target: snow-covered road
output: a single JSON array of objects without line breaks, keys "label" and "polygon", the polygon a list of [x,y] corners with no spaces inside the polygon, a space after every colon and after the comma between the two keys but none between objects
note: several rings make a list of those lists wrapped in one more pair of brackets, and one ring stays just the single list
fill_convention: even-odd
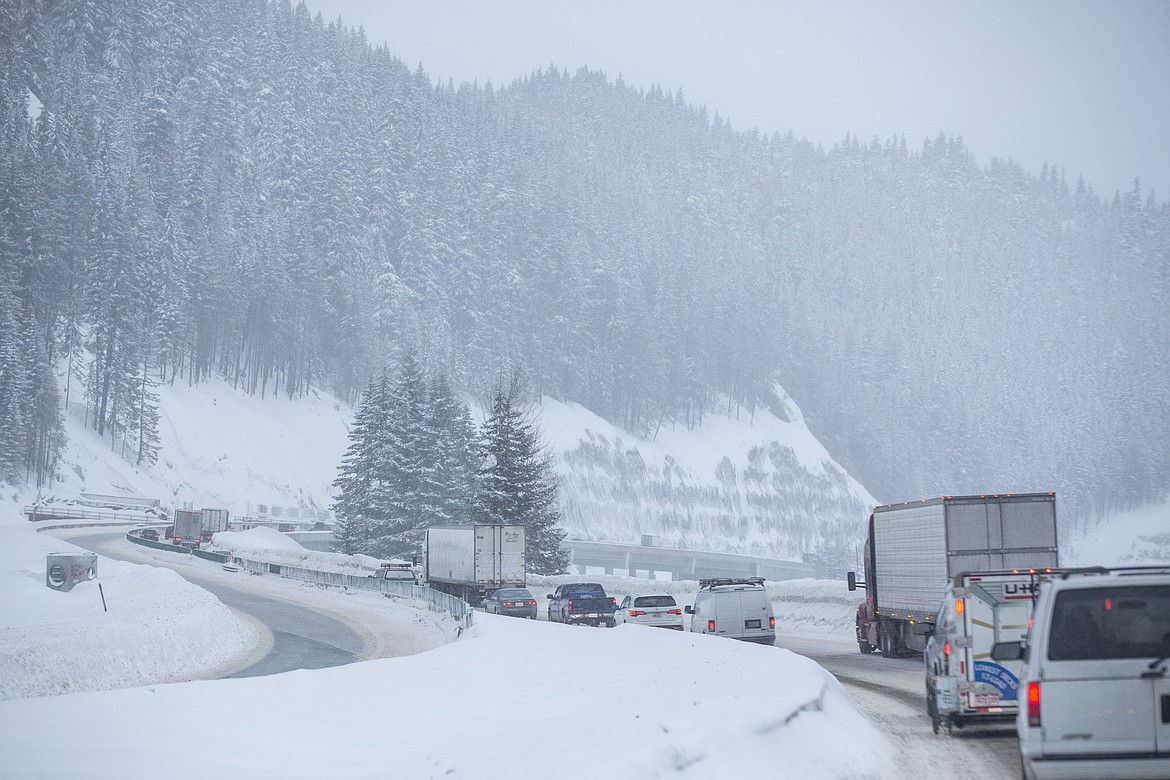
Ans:
[{"label": "snow-covered road", "polygon": [[948,768],[942,775],[959,780],[989,780],[993,778],[1016,778],[1021,775],[1017,739],[1012,725],[972,727],[956,730],[952,737],[943,732],[935,736],[925,710],[924,673],[921,656],[887,659],[878,654],[862,655],[851,636],[837,637],[821,633],[781,632],[777,644],[815,661],[835,676],[844,686],[862,712],[885,733],[897,747],[908,775],[939,776],[940,761]]}]

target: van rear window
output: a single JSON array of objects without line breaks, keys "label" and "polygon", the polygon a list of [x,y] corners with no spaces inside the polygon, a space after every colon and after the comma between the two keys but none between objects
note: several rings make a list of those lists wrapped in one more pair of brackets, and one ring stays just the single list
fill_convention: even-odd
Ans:
[{"label": "van rear window", "polygon": [[1170,655],[1170,586],[1145,586],[1135,585],[1069,590],[1056,594],[1047,657],[1053,661],[1160,657]]}]

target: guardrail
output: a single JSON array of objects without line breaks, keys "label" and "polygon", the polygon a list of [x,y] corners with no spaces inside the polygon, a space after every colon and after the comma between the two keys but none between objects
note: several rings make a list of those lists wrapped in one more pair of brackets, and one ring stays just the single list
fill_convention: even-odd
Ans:
[{"label": "guardrail", "polygon": [[30,521],[35,522],[56,519],[91,519],[103,521],[134,523],[149,523],[165,524],[152,513],[145,510],[134,512],[123,512],[85,507],[60,507],[26,506],[23,511]]},{"label": "guardrail", "polygon": [[379,592],[389,597],[403,598],[425,603],[432,611],[447,612],[466,629],[473,624],[474,610],[466,601],[426,586],[414,585],[369,577],[322,571],[250,559],[224,553],[189,548],[142,538],[133,531],[127,531],[126,538],[133,543],[174,553],[191,555],[215,562],[224,563],[233,560],[250,573],[260,575],[271,574],[328,587],[342,587],[357,590],[366,590]]}]

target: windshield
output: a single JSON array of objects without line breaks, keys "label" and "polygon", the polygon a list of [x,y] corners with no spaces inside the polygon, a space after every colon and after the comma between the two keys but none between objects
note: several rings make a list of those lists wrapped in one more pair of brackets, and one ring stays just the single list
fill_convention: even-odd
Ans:
[{"label": "windshield", "polygon": [[1057,594],[1054,606],[1048,656],[1049,660],[1078,660],[1157,657],[1170,655],[1170,586],[1126,586],[1068,590]]}]

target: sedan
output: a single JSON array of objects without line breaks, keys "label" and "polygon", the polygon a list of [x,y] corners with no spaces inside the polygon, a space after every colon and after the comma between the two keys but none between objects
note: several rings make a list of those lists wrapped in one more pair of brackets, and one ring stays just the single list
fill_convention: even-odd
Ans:
[{"label": "sedan", "polygon": [[666,628],[683,631],[682,612],[672,595],[660,594],[662,595],[638,595],[625,597],[618,608],[615,617],[617,624],[626,623]]},{"label": "sedan", "polygon": [[497,590],[483,601],[485,612],[535,619],[537,614],[537,602],[529,590],[522,588],[508,588]]}]

